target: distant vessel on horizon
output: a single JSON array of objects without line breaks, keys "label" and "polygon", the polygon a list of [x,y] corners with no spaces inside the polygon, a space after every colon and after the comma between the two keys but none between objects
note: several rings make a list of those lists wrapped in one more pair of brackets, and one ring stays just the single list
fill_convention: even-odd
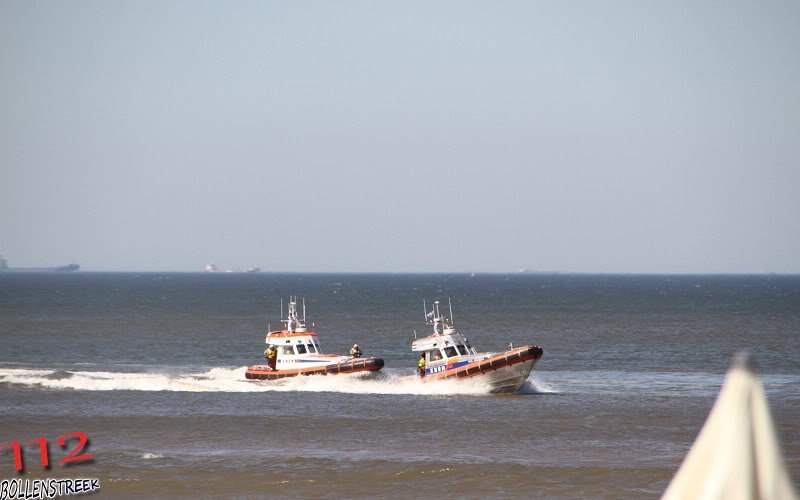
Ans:
[{"label": "distant vessel on horizon", "polygon": [[77,264],[71,264],[53,267],[29,268],[13,268],[8,266],[8,261],[0,255],[0,272],[67,272],[78,271],[81,267]]},{"label": "distant vessel on horizon", "polygon": [[518,273],[535,274],[560,274],[560,271],[556,270],[540,270],[530,269],[526,267],[522,267],[517,270]]},{"label": "distant vessel on horizon", "polygon": [[230,270],[232,269],[225,270],[221,270],[217,265],[213,263],[209,263],[204,267],[204,272],[209,273],[216,273],[220,272],[231,273],[239,273],[243,272],[252,273],[260,272],[262,270],[258,267],[249,267],[246,271],[238,270]]}]

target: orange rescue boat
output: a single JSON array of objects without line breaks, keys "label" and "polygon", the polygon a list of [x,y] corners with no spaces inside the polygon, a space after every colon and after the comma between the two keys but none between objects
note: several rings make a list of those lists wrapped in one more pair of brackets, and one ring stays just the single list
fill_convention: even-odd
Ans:
[{"label": "orange rescue boat", "polygon": [[384,367],[384,360],[376,357],[360,358],[360,350],[350,356],[326,354],[322,352],[317,333],[306,328],[305,315],[305,304],[303,300],[303,320],[298,317],[296,297],[290,297],[288,308],[288,319],[281,321],[287,324],[285,329],[268,332],[266,336],[267,349],[263,352],[268,364],[250,365],[245,372],[245,377],[250,380],[273,380],[304,375],[329,375],[377,372]]}]

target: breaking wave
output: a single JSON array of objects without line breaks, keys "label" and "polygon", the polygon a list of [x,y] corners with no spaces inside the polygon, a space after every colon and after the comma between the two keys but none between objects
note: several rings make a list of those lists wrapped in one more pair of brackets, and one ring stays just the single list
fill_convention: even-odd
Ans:
[{"label": "breaking wave", "polygon": [[[121,391],[228,392],[263,392],[278,391],[358,393],[368,394],[473,395],[487,394],[491,391],[488,385],[479,380],[457,380],[428,383],[422,381],[409,369],[385,369],[377,375],[356,374],[329,376],[305,376],[273,381],[250,381],[245,378],[246,366],[235,368],[216,367],[202,373],[151,372],[93,371],[54,369],[50,370],[15,368],[0,368],[0,383],[59,390],[104,391]],[[548,386],[540,387],[530,378],[519,392],[528,393],[552,392]],[[530,385],[535,391],[524,389]]]}]

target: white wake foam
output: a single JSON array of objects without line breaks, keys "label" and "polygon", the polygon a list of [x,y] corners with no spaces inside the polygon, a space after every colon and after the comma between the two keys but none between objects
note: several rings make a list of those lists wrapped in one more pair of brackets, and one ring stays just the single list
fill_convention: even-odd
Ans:
[{"label": "white wake foam", "polygon": [[533,372],[517,392],[521,394],[557,394],[560,392],[551,385],[541,380],[534,379]]},{"label": "white wake foam", "polygon": [[206,392],[259,392],[282,391],[359,393],[366,394],[410,394],[433,395],[473,394],[489,394],[490,387],[479,380],[461,380],[424,382],[408,370],[386,370],[373,377],[357,374],[329,376],[310,376],[296,377],[274,381],[250,381],[245,378],[246,367],[231,368],[217,367],[201,373],[140,373],[134,372],[22,369],[10,369],[0,368],[0,383],[60,390],[109,391],[120,390],[145,391]]}]

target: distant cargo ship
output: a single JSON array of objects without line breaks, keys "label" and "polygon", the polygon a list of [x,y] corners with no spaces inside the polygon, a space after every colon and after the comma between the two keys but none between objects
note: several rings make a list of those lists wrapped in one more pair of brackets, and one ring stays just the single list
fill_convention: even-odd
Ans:
[{"label": "distant cargo ship", "polygon": [[54,267],[32,268],[13,268],[8,266],[7,260],[0,256],[0,272],[70,272],[79,270],[80,266],[77,264],[71,264]]},{"label": "distant cargo ship", "polygon": [[560,274],[560,271],[556,270],[540,270],[530,269],[526,267],[522,267],[517,270],[518,273],[532,274],[555,275]]},{"label": "distant cargo ship", "polygon": [[250,267],[244,271],[237,269],[234,270],[230,269],[224,270],[220,269],[217,265],[213,263],[209,263],[204,267],[204,272],[211,273],[225,272],[226,273],[239,273],[243,272],[252,273],[256,273],[262,270],[258,267]]}]

